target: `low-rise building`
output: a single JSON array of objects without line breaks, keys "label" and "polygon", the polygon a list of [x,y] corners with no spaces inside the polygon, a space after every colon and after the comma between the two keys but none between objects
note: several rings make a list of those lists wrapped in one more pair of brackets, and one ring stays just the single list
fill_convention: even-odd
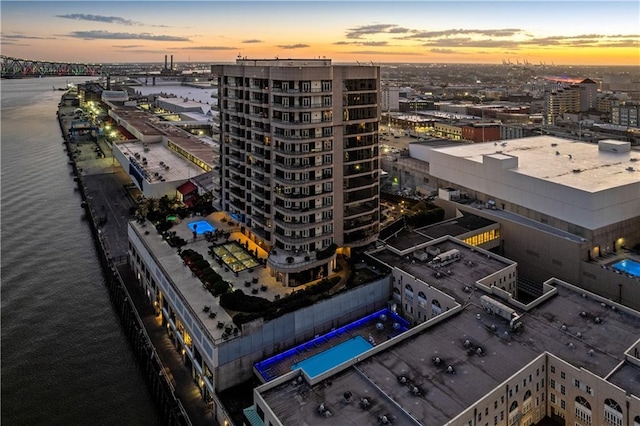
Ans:
[{"label": "low-rise building", "polygon": [[[556,279],[547,280],[541,296],[524,302],[517,295],[517,273],[515,264],[503,258],[444,238],[423,247],[400,252],[390,246],[371,252],[370,256],[392,268],[393,303],[399,310],[423,318],[422,322],[405,332],[371,348],[348,361],[311,378],[304,369],[291,371],[254,389],[254,405],[244,411],[250,425],[336,424],[351,425],[371,424],[420,425],[528,425],[551,419],[563,424],[632,425],[640,422],[640,387],[634,378],[640,374],[640,313]],[[449,261],[437,258],[456,249]]]}]

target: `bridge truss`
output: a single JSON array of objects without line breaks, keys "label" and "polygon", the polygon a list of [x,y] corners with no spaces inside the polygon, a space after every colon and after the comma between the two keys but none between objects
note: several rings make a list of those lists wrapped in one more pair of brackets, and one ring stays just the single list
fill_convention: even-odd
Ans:
[{"label": "bridge truss", "polygon": [[67,63],[24,59],[9,57],[2,55],[0,57],[0,69],[2,78],[38,77],[41,76],[95,76],[102,75],[103,69],[102,65],[96,64]]}]

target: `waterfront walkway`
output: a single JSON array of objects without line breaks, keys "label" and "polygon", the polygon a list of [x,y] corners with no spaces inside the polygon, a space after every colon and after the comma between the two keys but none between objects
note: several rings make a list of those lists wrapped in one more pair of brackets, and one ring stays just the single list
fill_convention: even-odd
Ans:
[{"label": "waterfront walkway", "polygon": [[[86,220],[98,220],[100,237],[107,250],[107,255],[112,258],[136,307],[148,335],[175,389],[175,395],[179,398],[190,421],[195,426],[218,425],[213,416],[212,411],[202,399],[198,388],[191,377],[191,371],[184,364],[181,357],[150,306],[145,302],[131,270],[126,262],[128,245],[127,229],[129,220],[133,218],[131,211],[135,204],[132,194],[124,188],[131,181],[124,169],[113,158],[110,147],[102,137],[96,143],[88,139],[77,138],[70,146],[79,174],[78,178],[81,182],[87,196],[87,201],[93,216]],[[75,106],[61,106],[59,110],[63,132],[68,131]],[[96,153],[98,148],[102,151],[103,155]]]}]

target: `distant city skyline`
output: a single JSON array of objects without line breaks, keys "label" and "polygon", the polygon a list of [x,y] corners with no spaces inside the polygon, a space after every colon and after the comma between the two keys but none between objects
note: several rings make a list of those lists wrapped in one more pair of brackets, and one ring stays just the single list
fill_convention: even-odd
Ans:
[{"label": "distant city skyline", "polygon": [[232,62],[239,56],[253,58],[312,58],[325,57],[336,62],[477,63],[528,62],[532,64],[581,65],[640,65],[640,3],[636,1],[404,1],[192,1],[188,2],[150,1],[4,1],[0,3],[2,30],[0,39],[2,55],[34,60],[91,63],[137,62],[164,62],[164,55],[173,55],[174,63],[197,62]]}]

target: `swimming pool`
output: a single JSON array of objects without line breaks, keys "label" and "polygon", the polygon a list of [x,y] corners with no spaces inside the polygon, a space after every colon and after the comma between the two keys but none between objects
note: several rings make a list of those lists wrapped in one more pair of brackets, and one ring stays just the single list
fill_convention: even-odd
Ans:
[{"label": "swimming pool", "polygon": [[203,234],[207,232],[214,232],[216,228],[214,227],[208,222],[204,220],[200,220],[198,221],[192,222],[188,224],[188,227],[199,235]]},{"label": "swimming pool", "polygon": [[636,277],[640,277],[640,263],[630,259],[625,259],[610,266],[614,267],[613,268],[625,273],[632,275]]},{"label": "swimming pool", "polygon": [[302,368],[311,379],[341,364],[358,356],[374,346],[362,337],[358,335],[350,339],[331,348],[302,361],[291,366],[291,370]]}]

